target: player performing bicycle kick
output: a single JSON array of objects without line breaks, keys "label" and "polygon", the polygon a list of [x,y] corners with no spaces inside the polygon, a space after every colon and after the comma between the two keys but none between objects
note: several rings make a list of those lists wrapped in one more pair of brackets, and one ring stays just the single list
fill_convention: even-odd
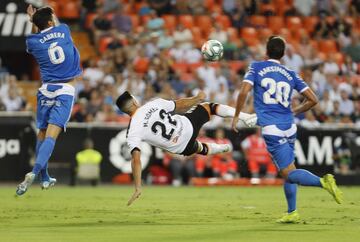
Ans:
[{"label": "player performing bicycle kick", "polygon": [[[131,119],[128,128],[127,137],[127,141],[132,157],[132,169],[135,185],[135,191],[128,202],[128,206],[141,195],[141,175],[140,146],[142,141],[172,153],[180,154],[186,156],[194,154],[210,155],[232,151],[232,146],[228,144],[202,143],[197,140],[198,132],[204,124],[209,121],[212,115],[216,115],[225,118],[233,118],[235,113],[235,109],[229,106],[215,103],[202,103],[206,96],[204,92],[200,92],[195,96],[188,98],[183,98],[173,101],[162,99],[156,99],[148,102],[141,107],[137,101],[129,92],[125,92],[117,98],[116,104],[121,111],[131,116]],[[239,119],[250,127],[256,125],[257,118],[255,114],[249,114],[240,112]]]}]

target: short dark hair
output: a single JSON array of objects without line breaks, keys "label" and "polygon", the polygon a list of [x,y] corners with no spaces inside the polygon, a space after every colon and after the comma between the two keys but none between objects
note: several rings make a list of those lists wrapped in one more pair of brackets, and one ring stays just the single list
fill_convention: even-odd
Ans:
[{"label": "short dark hair", "polygon": [[268,57],[272,59],[277,59],[277,60],[281,59],[284,55],[285,49],[285,45],[286,47],[285,41],[282,37],[278,36],[270,36],[267,42],[266,48]]},{"label": "short dark hair", "polygon": [[127,91],[126,91],[118,97],[116,101],[116,104],[117,106],[121,111],[125,112],[128,110],[124,110],[124,108],[129,101],[133,99],[133,96]]},{"label": "short dark hair", "polygon": [[32,22],[36,25],[39,30],[43,30],[49,27],[48,22],[53,20],[53,18],[54,10],[50,7],[43,7],[38,9],[37,9],[32,18]]}]

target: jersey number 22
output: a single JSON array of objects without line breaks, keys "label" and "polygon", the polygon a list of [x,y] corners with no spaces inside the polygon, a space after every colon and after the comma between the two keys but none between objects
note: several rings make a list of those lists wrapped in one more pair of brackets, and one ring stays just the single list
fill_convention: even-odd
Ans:
[{"label": "jersey number 22", "polygon": [[48,53],[51,63],[55,64],[59,64],[65,61],[65,55],[62,47],[57,45],[58,43],[59,42],[54,42],[49,46],[48,51]]},{"label": "jersey number 22", "polygon": [[291,89],[290,85],[287,83],[282,81],[278,82],[271,78],[265,78],[261,80],[261,86],[267,89],[263,94],[263,102],[266,104],[280,104],[287,108],[288,107],[290,103],[289,102],[290,89]]},{"label": "jersey number 22", "polygon": [[[158,131],[158,127],[160,127],[161,131],[161,135],[167,140],[170,140],[175,130],[175,129],[172,128],[168,134],[166,128],[166,127],[164,123],[159,121],[155,121],[157,122],[154,122],[151,128],[152,132],[154,132],[156,135]],[[167,117],[169,125],[170,124],[176,127],[177,123],[176,121],[172,119],[171,115],[168,113],[163,109],[162,108],[159,113],[160,118],[163,120]]]}]

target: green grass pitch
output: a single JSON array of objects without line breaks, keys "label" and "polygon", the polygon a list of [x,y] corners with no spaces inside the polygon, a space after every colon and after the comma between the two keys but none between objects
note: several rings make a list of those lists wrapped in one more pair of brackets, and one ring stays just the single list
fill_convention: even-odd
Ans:
[{"label": "green grass pitch", "polygon": [[255,241],[278,242],[284,241],[289,242],[323,241],[330,242],[360,241],[360,187],[342,188],[346,199],[344,205],[337,205],[327,192],[314,188],[300,188],[298,194],[298,209],[304,222],[296,225],[281,225],[274,222],[285,210],[285,202],[281,187],[206,187],[202,188],[188,187],[175,188],[169,187],[144,187],[143,196],[130,207],[126,207],[126,203],[132,192],[132,187],[102,186],[96,188],[86,187],[78,187],[74,188],[58,186],[48,191],[42,191],[35,185],[22,197],[18,198],[14,197],[15,187],[0,186],[0,242],[34,241],[39,242],[55,242],[62,241],[66,242],[115,241],[131,242],[135,241],[148,242],[185,242],[189,241],[224,242],[230,241],[237,242],[242,241],[251,242]]}]

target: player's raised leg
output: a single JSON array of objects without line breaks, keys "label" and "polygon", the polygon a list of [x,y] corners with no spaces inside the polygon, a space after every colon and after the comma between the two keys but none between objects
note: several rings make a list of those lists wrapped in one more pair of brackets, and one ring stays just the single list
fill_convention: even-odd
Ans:
[{"label": "player's raised leg", "polygon": [[309,171],[302,169],[297,169],[292,162],[288,167],[280,171],[281,176],[286,180],[284,186],[284,190],[288,205],[288,213],[281,218],[278,222],[287,223],[299,222],[299,216],[296,209],[296,201],[297,185],[321,187],[328,191],[333,197],[338,204],[342,203],[342,193],[336,184],[335,180],[331,174],[327,174],[321,178],[317,176]]},{"label": "player's raised leg", "polygon": [[[201,105],[208,111],[209,115],[215,115],[224,118],[233,118],[235,114],[235,108],[231,107],[227,105],[215,103],[203,103],[199,105]],[[240,120],[245,123],[248,127],[252,127],[256,125],[257,119],[257,118],[256,114],[250,114],[242,112],[240,112],[239,117]]]},{"label": "player's raised leg", "polygon": [[225,144],[207,143],[203,143],[197,140],[197,149],[196,153],[203,155],[212,155],[222,153],[231,152],[232,150],[232,145],[230,144]]}]

